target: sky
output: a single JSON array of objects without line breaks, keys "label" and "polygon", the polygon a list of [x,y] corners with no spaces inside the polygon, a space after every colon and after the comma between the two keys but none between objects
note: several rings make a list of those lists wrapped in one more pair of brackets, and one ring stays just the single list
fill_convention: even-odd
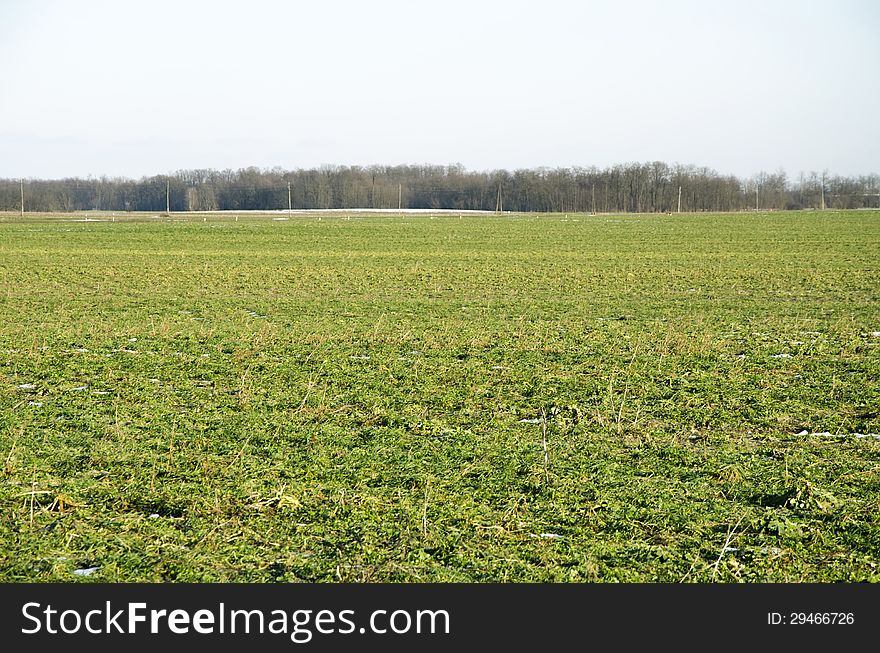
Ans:
[{"label": "sky", "polygon": [[0,178],[52,178],[75,176],[139,177],[194,168],[306,168],[324,165],[460,164],[471,170],[604,166],[635,161],[693,164],[740,176],[783,168],[791,176],[815,170],[853,176],[880,172],[880,3],[875,0],[596,0],[465,0],[187,1],[3,0],[0,4]]}]

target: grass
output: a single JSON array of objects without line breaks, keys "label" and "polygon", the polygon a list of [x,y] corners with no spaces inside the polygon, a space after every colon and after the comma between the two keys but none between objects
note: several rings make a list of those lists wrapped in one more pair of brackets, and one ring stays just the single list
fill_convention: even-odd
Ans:
[{"label": "grass", "polygon": [[[297,217],[281,223],[265,216],[158,219],[117,215],[116,222],[73,223],[68,216],[0,216],[0,581],[621,581],[628,582],[877,581],[880,577],[880,439],[852,435],[880,433],[879,211],[717,215],[529,215],[465,217]],[[90,577],[72,572],[97,566]]]}]

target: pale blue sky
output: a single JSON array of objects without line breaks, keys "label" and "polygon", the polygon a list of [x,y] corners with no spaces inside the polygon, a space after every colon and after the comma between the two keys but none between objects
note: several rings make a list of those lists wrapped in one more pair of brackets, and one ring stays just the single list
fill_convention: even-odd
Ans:
[{"label": "pale blue sky", "polygon": [[841,175],[880,172],[880,3],[870,0],[784,1],[497,1],[337,0],[307,1],[32,1],[4,0],[0,5],[0,177],[141,176],[187,168],[308,167],[324,164],[460,163],[471,169],[606,165],[649,160],[697,164],[740,175],[784,167],[793,178],[801,171],[828,169]]}]

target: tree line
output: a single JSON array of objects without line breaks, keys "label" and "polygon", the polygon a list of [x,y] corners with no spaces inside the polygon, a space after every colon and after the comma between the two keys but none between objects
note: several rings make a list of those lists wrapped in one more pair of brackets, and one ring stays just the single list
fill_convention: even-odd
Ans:
[{"label": "tree line", "polygon": [[53,179],[0,179],[0,210],[20,210],[23,197],[25,211],[191,211],[228,210],[402,208],[540,212],[647,212],[767,210],[880,207],[880,174],[852,177],[813,172],[790,179],[784,171],[758,173],[748,178],[724,175],[705,167],[650,162],[622,164],[606,167],[470,171],[459,165],[335,166],[295,170],[247,168],[235,170],[195,169],[137,179],[103,177]]}]

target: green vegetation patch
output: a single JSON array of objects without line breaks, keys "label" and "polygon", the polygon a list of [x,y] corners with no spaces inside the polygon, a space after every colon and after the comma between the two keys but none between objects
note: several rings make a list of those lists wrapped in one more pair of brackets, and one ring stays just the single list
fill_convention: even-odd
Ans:
[{"label": "green vegetation patch", "polygon": [[880,576],[880,275],[880,211],[767,214],[350,217],[156,218],[77,223],[68,216],[0,220],[0,576],[3,581],[876,581]]}]

